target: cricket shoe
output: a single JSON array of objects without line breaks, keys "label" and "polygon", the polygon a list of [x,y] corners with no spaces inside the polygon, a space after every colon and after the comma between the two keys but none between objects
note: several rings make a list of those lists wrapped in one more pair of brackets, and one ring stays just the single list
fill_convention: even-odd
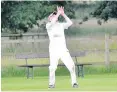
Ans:
[{"label": "cricket shoe", "polygon": [[55,85],[49,85],[48,89],[49,87],[49,89],[54,88],[55,88]]},{"label": "cricket shoe", "polygon": [[76,83],[74,83],[72,87],[74,88],[78,88],[78,84]]}]

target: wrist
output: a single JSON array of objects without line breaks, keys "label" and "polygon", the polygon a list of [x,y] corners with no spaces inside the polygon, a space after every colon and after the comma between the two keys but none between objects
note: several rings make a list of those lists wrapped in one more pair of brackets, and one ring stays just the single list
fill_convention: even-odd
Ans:
[{"label": "wrist", "polygon": [[62,13],[58,12],[57,11],[57,15],[60,15]]},{"label": "wrist", "polygon": [[64,17],[65,15],[65,13],[60,14]]}]

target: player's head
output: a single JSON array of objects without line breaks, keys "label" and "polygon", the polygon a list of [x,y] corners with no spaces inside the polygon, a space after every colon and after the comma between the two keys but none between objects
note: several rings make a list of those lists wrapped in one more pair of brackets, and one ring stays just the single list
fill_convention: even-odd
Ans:
[{"label": "player's head", "polygon": [[52,21],[55,16],[56,16],[57,12],[55,11],[49,15],[48,20],[51,21]]}]

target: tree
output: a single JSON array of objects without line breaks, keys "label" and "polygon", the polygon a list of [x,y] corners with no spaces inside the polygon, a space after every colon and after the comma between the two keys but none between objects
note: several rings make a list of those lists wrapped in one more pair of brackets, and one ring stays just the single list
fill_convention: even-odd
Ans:
[{"label": "tree", "polygon": [[105,20],[106,21],[110,18],[117,18],[117,1],[101,1],[99,4],[99,5],[92,14],[94,17],[97,17]]},{"label": "tree", "polygon": [[64,6],[66,10],[65,11],[70,18],[75,18],[75,13],[73,9],[71,1],[2,1],[1,4],[1,22],[2,22],[1,24],[2,28],[7,28],[12,30],[12,33],[17,33],[17,29],[23,30],[23,32],[27,32],[29,27],[30,28],[33,27],[34,24],[39,26],[39,23],[38,25],[37,20],[41,20],[45,18],[51,13],[55,10],[57,5],[62,6]]}]

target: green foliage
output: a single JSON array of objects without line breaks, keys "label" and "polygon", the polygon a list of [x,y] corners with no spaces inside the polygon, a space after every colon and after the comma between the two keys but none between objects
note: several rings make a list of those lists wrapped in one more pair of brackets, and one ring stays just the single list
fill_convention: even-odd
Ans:
[{"label": "green foliage", "polygon": [[40,20],[45,18],[49,16],[49,14],[53,12],[56,9],[57,5],[60,6],[64,6],[66,10],[65,11],[68,15],[70,18],[74,18],[74,11],[70,5],[73,4],[69,1],[2,1],[1,4],[1,12],[2,28],[6,28],[10,29],[15,30],[16,33],[18,31],[15,29],[19,29],[25,31],[23,32],[27,32],[29,27],[32,28],[34,24],[36,25],[40,25],[37,22],[37,20]]},{"label": "green foliage", "polygon": [[16,76],[22,77],[20,76],[25,76],[26,75],[25,72],[26,74],[26,69],[24,68],[19,68],[15,66],[8,66],[10,67],[6,67],[2,68],[1,75],[2,73],[2,77],[12,77],[18,75]]},{"label": "green foliage", "polygon": [[[14,66],[6,66],[8,67],[3,67],[2,70],[2,77],[22,77],[26,76],[26,74],[27,68],[23,68]],[[48,76],[49,75],[48,72],[49,74],[48,67],[44,68],[45,67],[41,68],[37,67],[39,68],[34,68],[34,76]],[[58,67],[56,73],[57,76],[63,75],[64,76],[69,75],[69,71],[65,68],[67,67]]]},{"label": "green foliage", "polygon": [[99,74],[112,73],[117,73],[116,64],[114,65],[115,64],[108,66],[110,67],[102,66],[97,66],[85,67],[85,74]]},{"label": "green foliage", "polygon": [[[100,74],[113,73],[117,73],[117,69],[116,64],[112,64],[114,65],[110,65],[109,67],[103,66],[98,65],[100,66],[90,66],[84,67],[85,73],[86,74]],[[13,66],[9,66],[2,68],[2,69],[1,73],[2,77],[26,77],[26,68],[17,67]],[[48,76],[49,72],[47,67],[45,68],[34,68],[34,74],[35,78],[37,76]],[[66,67],[58,67],[56,71],[56,76],[68,76],[69,74],[69,72]]]},{"label": "green foliage", "polygon": [[117,49],[117,43],[116,42],[112,42],[109,47],[113,49]]},{"label": "green foliage", "polygon": [[97,22],[100,26],[102,24],[101,20],[98,20]]},{"label": "green foliage", "polygon": [[117,18],[117,1],[103,1],[102,3],[102,0],[99,4],[99,5],[92,14],[94,17],[98,17],[105,20],[106,21],[110,18]]},{"label": "green foliage", "polygon": [[84,21],[82,22],[88,21],[88,17],[86,16],[82,19]]}]

